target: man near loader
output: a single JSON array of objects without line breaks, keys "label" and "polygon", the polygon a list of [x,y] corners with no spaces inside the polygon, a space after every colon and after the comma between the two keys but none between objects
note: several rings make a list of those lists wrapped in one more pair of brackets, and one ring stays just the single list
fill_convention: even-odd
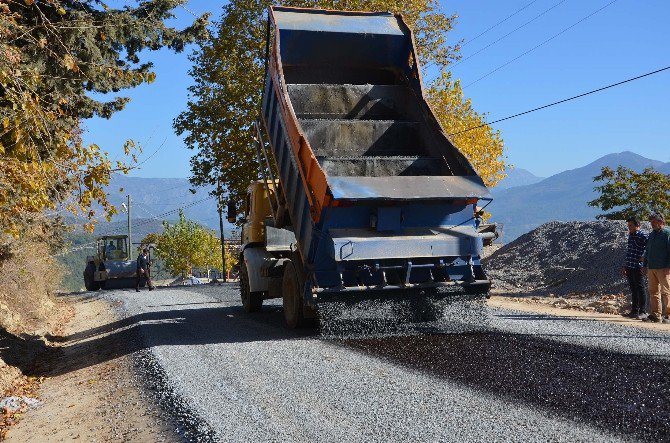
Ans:
[{"label": "man near loader", "polygon": [[137,259],[137,268],[136,287],[136,291],[139,292],[140,282],[141,278],[145,277],[150,291],[154,289],[150,276],[150,261],[148,257],[149,250],[145,247],[142,252]]},{"label": "man near loader", "polygon": [[623,315],[632,318],[645,318],[647,309],[647,301],[643,276],[641,259],[647,243],[648,234],[644,233],[640,228],[641,224],[637,217],[632,217],[627,219],[627,225],[629,233],[627,243],[626,257],[622,271],[626,277],[630,285],[632,306],[631,311]]},{"label": "man near loader", "polygon": [[670,323],[670,229],[664,226],[665,222],[664,217],[660,214],[652,214],[649,219],[653,229],[649,236],[644,254],[644,262],[648,277],[648,281],[651,305],[651,311],[649,316],[645,321]]}]

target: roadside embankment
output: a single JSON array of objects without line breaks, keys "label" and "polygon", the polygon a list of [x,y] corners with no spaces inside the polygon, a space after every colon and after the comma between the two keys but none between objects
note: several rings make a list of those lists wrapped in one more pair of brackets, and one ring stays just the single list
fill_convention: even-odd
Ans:
[{"label": "roadside embankment", "polygon": [[20,368],[29,367],[37,356],[39,349],[48,341],[46,337],[57,334],[71,313],[68,307],[56,301],[55,296],[60,280],[61,273],[56,261],[42,252],[46,247],[39,243],[22,242],[13,252],[11,256],[0,262],[0,343],[4,350],[0,355],[0,394],[7,394],[20,379],[22,372]]}]

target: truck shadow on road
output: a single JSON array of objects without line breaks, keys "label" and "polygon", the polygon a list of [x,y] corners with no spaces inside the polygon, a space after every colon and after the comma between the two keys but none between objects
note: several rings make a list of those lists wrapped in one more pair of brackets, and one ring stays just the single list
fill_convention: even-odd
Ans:
[{"label": "truck shadow on road", "polygon": [[670,361],[665,357],[621,353],[561,342],[529,334],[514,334],[490,331],[464,334],[443,334],[401,337],[341,340],[341,345],[413,370],[419,370],[432,376],[458,383],[515,403],[520,402],[576,422],[585,422],[609,432],[644,440],[665,440],[670,419]]}]

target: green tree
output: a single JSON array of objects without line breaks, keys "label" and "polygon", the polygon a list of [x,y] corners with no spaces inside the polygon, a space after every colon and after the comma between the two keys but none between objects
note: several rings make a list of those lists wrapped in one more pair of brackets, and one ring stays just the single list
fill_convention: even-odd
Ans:
[{"label": "green tree", "polygon": [[624,220],[630,217],[635,216],[645,219],[653,212],[663,214],[666,219],[670,216],[670,174],[664,174],[649,167],[640,173],[620,165],[616,170],[606,167],[602,168],[600,175],[594,177],[594,182],[604,182],[595,188],[601,195],[589,203],[590,206],[597,207],[604,211],[610,212],[596,216],[600,219],[615,220]]},{"label": "green tree", "polygon": [[[96,214],[91,208],[94,203],[101,205],[107,217],[116,212],[104,191],[113,171],[127,172],[130,166],[124,160],[113,163],[97,145],[83,145],[81,137],[83,120],[94,116],[106,118],[123,109],[129,99],[116,95],[120,90],[152,82],[155,77],[151,63],[142,62],[142,52],[166,47],[181,52],[187,44],[205,37],[207,16],[202,16],[186,29],[178,30],[165,24],[165,20],[173,18],[173,9],[186,0],[147,0],[119,9],[109,8],[100,0],[0,0],[0,234],[11,234],[16,237],[30,229],[46,210],[65,204],[73,211],[82,211],[93,220]],[[126,152],[132,159],[137,151],[132,141],[125,145]]]},{"label": "green tree", "polygon": [[226,263],[225,261],[226,267],[225,272],[228,273],[232,270],[233,267],[239,264],[239,253],[240,255],[239,247],[231,244],[225,244]]},{"label": "green tree", "polygon": [[145,241],[154,243],[156,255],[163,263],[165,267],[173,276],[190,274],[194,268],[215,268],[220,269],[221,259],[221,246],[220,241],[215,232],[207,229],[190,220],[186,219],[182,211],[180,211],[178,223],[172,224],[163,222],[164,230],[162,234],[155,234],[145,237]]},{"label": "green tree", "polygon": [[[251,126],[257,116],[262,93],[265,54],[266,10],[270,2],[265,0],[248,1],[232,0],[224,7],[220,20],[216,24],[217,36],[203,43],[191,58],[194,64],[190,72],[195,84],[189,88],[190,98],[186,110],[175,119],[174,126],[178,134],[185,134],[186,146],[199,152],[191,158],[192,184],[197,185],[216,185],[219,179],[236,201],[243,196],[250,181],[258,177]],[[445,71],[449,63],[457,59],[458,45],[447,45],[447,36],[457,18],[442,12],[438,0],[328,0],[312,1],[288,0],[273,3],[291,6],[370,11],[391,11],[402,15],[415,34],[418,56],[424,67],[433,64],[439,71]],[[480,115],[474,114],[470,102],[465,99],[455,83],[448,81],[437,81],[431,87],[431,97],[435,98],[435,111],[442,122],[452,118],[464,123],[461,127],[473,121],[483,122]],[[478,167],[489,163],[492,171],[487,173],[487,182],[495,185],[505,167],[502,151],[503,146],[500,134],[487,128],[475,133],[478,139],[476,147],[463,150]],[[450,95],[450,100],[443,100],[443,94]],[[459,100],[456,104],[453,97]]]},{"label": "green tree", "polygon": [[213,231],[201,227],[198,231],[198,238],[196,241],[199,246],[199,253],[197,259],[197,267],[208,269],[221,269],[222,265],[222,250],[219,236]]}]

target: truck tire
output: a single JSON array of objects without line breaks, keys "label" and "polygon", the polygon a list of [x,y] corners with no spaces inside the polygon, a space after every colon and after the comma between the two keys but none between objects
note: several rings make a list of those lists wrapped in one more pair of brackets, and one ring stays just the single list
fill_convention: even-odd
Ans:
[{"label": "truck tire", "polygon": [[240,270],[240,283],[241,299],[244,310],[247,313],[257,312],[261,310],[263,301],[262,292],[251,292],[249,282],[248,272],[243,261]]},{"label": "truck tire", "polygon": [[292,260],[284,265],[284,271],[282,283],[282,289],[284,316],[288,328],[293,329],[301,327],[305,325],[303,296],[302,291],[303,287],[302,280],[296,271],[296,267]]}]

